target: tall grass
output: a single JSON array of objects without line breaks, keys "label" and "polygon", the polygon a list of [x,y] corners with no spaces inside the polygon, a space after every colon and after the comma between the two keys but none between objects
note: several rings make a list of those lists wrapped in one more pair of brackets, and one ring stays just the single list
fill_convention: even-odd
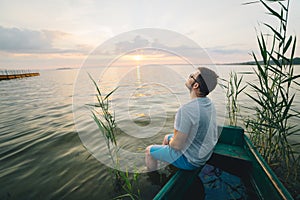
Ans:
[{"label": "tall grass", "polygon": [[[246,127],[250,134],[251,139],[267,162],[274,168],[279,167],[285,170],[285,177],[287,178],[292,174],[296,177],[296,173],[299,166],[299,155],[297,159],[293,147],[299,144],[290,144],[288,138],[292,135],[298,135],[300,131],[298,125],[292,123],[291,119],[299,119],[300,115],[299,111],[295,110],[293,106],[296,94],[292,89],[300,85],[297,81],[300,75],[295,75],[293,62],[296,46],[296,36],[287,36],[287,31],[289,7],[290,1],[265,1],[261,0],[259,1],[268,12],[270,16],[276,19],[278,23],[277,28],[273,25],[265,23],[263,24],[269,32],[266,34],[260,32],[257,37],[260,53],[260,58],[256,53],[252,53],[254,59],[257,67],[254,71],[257,79],[257,83],[248,83],[251,88],[256,95],[247,93],[248,97],[257,104],[249,109],[254,110],[254,114],[246,120]],[[263,60],[260,63],[259,59]]]},{"label": "tall grass", "polygon": [[240,107],[238,103],[238,95],[248,86],[246,85],[242,87],[241,85],[243,78],[243,76],[242,75],[239,79],[236,72],[232,71],[229,75],[229,81],[225,80],[226,83],[227,81],[227,85],[223,87],[227,88],[226,89],[227,105],[226,105],[228,116],[229,121],[229,125],[236,126],[237,126],[238,116],[240,109]]},{"label": "tall grass", "polygon": [[120,189],[126,193],[114,198],[115,199],[122,199],[127,197],[133,200],[140,199],[140,191],[138,188],[138,173],[136,172],[129,174],[128,171],[124,172],[120,170],[120,165],[118,152],[119,150],[117,139],[117,127],[115,119],[115,113],[111,114],[111,104],[108,98],[119,88],[116,88],[110,92],[105,96],[103,96],[98,85],[91,75],[89,76],[93,83],[97,91],[97,95],[96,96],[97,100],[97,104],[89,105],[94,108],[92,111],[92,116],[104,138],[112,161],[114,166],[111,172],[113,173],[115,182],[115,189],[119,191]]}]

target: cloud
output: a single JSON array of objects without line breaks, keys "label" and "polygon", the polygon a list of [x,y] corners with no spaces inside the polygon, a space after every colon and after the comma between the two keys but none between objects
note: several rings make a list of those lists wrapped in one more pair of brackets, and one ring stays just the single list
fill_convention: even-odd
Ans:
[{"label": "cloud", "polygon": [[146,39],[139,35],[138,35],[131,41],[121,41],[116,43],[115,46],[115,53],[130,51],[130,50],[143,47],[146,47],[150,45],[150,41]]},{"label": "cloud", "polygon": [[168,32],[163,32],[159,30],[147,30],[147,29],[143,32],[132,32],[113,38],[109,41],[99,46],[95,52],[95,54],[104,56],[112,56],[117,57],[121,55],[131,54],[134,50],[141,54],[148,54],[153,56],[154,54],[159,55],[159,59],[174,57],[181,60],[186,59],[194,63],[210,63],[210,60],[204,48],[202,48],[194,42],[188,39],[182,35]]},{"label": "cloud", "polygon": [[245,50],[239,49],[208,49],[208,52],[218,54],[230,55],[235,54],[247,54],[250,52]]},{"label": "cloud", "polygon": [[5,28],[1,26],[0,27],[0,46],[1,50],[15,52],[22,51],[22,52],[30,50],[40,50],[51,49],[52,47],[51,43],[52,39],[50,35],[46,34],[43,32],[30,30],[26,29],[10,28]]},{"label": "cloud", "polygon": [[70,48],[72,49],[64,48],[58,48],[55,46],[58,41],[62,41],[66,38],[70,36],[71,34],[59,31],[43,30],[38,30],[40,31],[35,30],[15,28],[7,28],[0,26],[0,51],[15,53],[73,53],[86,52],[85,48],[79,48],[85,45],[76,45],[72,44],[77,48]]},{"label": "cloud", "polygon": [[194,64],[212,64],[215,59],[220,57],[229,58],[234,58],[240,55],[248,56],[249,50],[246,50],[243,44],[234,44],[219,46],[221,45],[208,48],[202,47],[195,42],[179,34],[150,29],[145,29],[145,30],[134,32],[129,32],[126,34],[113,38],[104,43],[106,45],[101,45],[96,49],[95,55],[101,55],[101,58],[108,59],[116,58],[122,55],[132,54],[133,53],[140,54],[146,58],[154,62],[157,60],[163,62],[171,58],[176,62],[186,62]]},{"label": "cloud", "polygon": [[250,51],[251,53],[250,49],[245,49],[242,44],[232,44],[228,45],[218,46],[207,48],[206,49],[209,53],[218,54],[226,55],[243,54],[247,55]]}]

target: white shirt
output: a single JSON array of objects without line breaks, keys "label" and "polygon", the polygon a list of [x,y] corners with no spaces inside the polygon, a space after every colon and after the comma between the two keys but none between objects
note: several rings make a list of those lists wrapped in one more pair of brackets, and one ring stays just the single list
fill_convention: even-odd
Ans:
[{"label": "white shirt", "polygon": [[214,105],[208,97],[198,98],[193,99],[188,103],[181,106],[175,116],[174,128],[184,134],[188,134],[188,136],[185,147],[181,150],[182,152],[190,163],[196,166],[204,165],[207,160],[209,159],[218,140],[219,134],[217,129],[216,118],[216,113]]}]

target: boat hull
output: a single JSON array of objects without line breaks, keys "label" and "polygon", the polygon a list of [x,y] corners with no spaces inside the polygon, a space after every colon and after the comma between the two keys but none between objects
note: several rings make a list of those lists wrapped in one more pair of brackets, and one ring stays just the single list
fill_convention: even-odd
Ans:
[{"label": "boat hull", "polygon": [[[251,197],[255,196],[255,199],[293,199],[293,198],[261,156],[249,139],[244,133],[244,130],[239,127],[226,126],[218,128],[221,134],[218,142],[214,150],[212,157],[208,160],[207,164],[214,166],[241,178],[242,180],[246,180],[246,185],[251,188]],[[203,166],[198,169],[193,171],[179,170],[172,177],[163,187],[154,199],[186,199],[186,196],[190,193],[190,189],[198,178]]]}]

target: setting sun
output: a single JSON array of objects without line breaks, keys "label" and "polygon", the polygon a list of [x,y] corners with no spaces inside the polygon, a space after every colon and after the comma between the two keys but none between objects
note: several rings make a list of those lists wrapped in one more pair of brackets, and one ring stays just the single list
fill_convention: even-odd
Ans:
[{"label": "setting sun", "polygon": [[139,61],[143,58],[142,57],[141,55],[137,55],[133,56],[133,59],[137,61]]}]

